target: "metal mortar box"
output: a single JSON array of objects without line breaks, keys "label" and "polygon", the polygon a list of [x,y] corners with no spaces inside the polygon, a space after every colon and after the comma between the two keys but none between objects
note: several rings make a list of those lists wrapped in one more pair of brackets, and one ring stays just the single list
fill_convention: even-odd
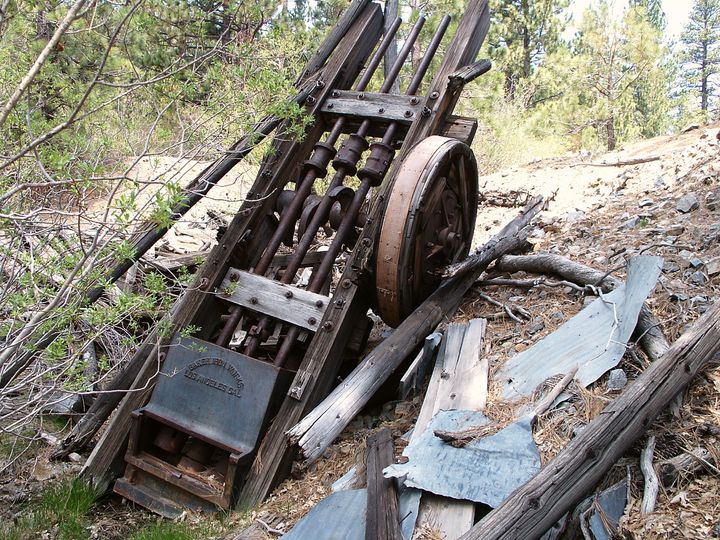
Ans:
[{"label": "metal mortar box", "polygon": [[155,389],[149,402],[142,412],[185,432],[229,451],[245,454],[253,451],[267,416],[278,396],[285,393],[290,374],[270,364],[198,339],[179,337],[172,342],[160,371]]}]

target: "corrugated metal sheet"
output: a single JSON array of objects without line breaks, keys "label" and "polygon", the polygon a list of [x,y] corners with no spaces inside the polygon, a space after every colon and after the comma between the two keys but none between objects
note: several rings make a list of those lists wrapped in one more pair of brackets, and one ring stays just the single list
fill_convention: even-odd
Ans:
[{"label": "corrugated metal sheet", "polygon": [[285,540],[365,540],[367,497],[367,489],[337,491],[321,501],[302,519],[295,526],[291,531],[281,537]]},{"label": "corrugated metal sheet", "polygon": [[457,431],[486,424],[488,420],[483,414],[475,411],[454,411],[441,411],[433,417],[427,430],[402,453],[408,457],[408,463],[392,465],[384,470],[385,477],[403,478],[406,486],[429,491],[438,495],[484,503],[495,507],[515,489],[531,478],[541,467],[540,456],[532,438],[529,418],[517,422],[495,434],[470,444],[464,448],[456,448],[435,437],[434,430]]},{"label": "corrugated metal sheet", "polygon": [[595,381],[611,368],[615,367],[624,353],[627,342],[634,330],[642,304],[654,287],[662,269],[663,259],[659,257],[640,256],[629,260],[626,285],[615,290],[596,300],[557,330],[532,347],[510,359],[495,375],[495,380],[502,382],[505,399],[514,399],[531,394],[539,385],[552,376],[567,373],[578,364],[576,379],[586,386]]}]

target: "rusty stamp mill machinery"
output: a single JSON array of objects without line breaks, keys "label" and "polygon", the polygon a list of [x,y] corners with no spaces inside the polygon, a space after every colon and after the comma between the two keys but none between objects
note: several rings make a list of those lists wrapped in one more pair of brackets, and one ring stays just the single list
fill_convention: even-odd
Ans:
[{"label": "rusty stamp mill machinery", "polygon": [[[287,472],[293,457],[284,433],[333,389],[343,358],[361,353],[373,323],[366,313],[370,307],[388,324],[396,327],[439,283],[436,270],[467,255],[472,237],[477,205],[477,167],[470,146],[478,123],[472,119],[451,116],[463,86],[489,69],[489,61],[474,61],[489,25],[487,0],[471,1],[453,36],[447,35],[451,17],[444,16],[398,95],[390,93],[419,37],[425,19],[416,20],[378,89],[370,91],[386,52],[400,26],[400,20],[385,21],[379,4],[354,0],[347,29],[324,66],[301,82],[310,91],[302,104],[315,121],[303,140],[295,140],[279,129],[273,142],[275,151],[265,159],[246,201],[182,300],[173,320],[175,332],[158,357],[153,389],[132,412],[123,475],[114,485],[115,492],[165,516],[178,516],[183,510],[208,511],[258,503]],[[182,329],[190,327],[200,329],[190,337]],[[433,61],[443,47],[445,59]]]}]

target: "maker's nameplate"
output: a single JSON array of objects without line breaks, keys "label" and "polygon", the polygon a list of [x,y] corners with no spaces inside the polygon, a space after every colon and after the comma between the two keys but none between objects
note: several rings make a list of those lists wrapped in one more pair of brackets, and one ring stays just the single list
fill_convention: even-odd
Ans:
[{"label": "maker's nameplate", "polygon": [[[184,371],[184,376],[195,382],[208,386],[235,397],[240,398],[244,387],[244,383],[242,378],[236,368],[226,361],[220,358],[203,358],[190,363]],[[195,370],[204,366],[213,366],[211,367],[227,370],[235,382],[234,386],[220,382],[213,378],[199,373]]]}]

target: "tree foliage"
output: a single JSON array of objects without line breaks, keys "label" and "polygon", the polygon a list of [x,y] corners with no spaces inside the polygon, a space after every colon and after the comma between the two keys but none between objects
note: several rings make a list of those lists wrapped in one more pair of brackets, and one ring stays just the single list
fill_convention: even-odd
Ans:
[{"label": "tree foliage", "polygon": [[699,93],[701,110],[706,118],[717,83],[714,79],[720,70],[720,0],[695,0],[688,22],[682,34],[681,39],[685,46],[684,64],[686,69],[686,87],[692,91]]}]

